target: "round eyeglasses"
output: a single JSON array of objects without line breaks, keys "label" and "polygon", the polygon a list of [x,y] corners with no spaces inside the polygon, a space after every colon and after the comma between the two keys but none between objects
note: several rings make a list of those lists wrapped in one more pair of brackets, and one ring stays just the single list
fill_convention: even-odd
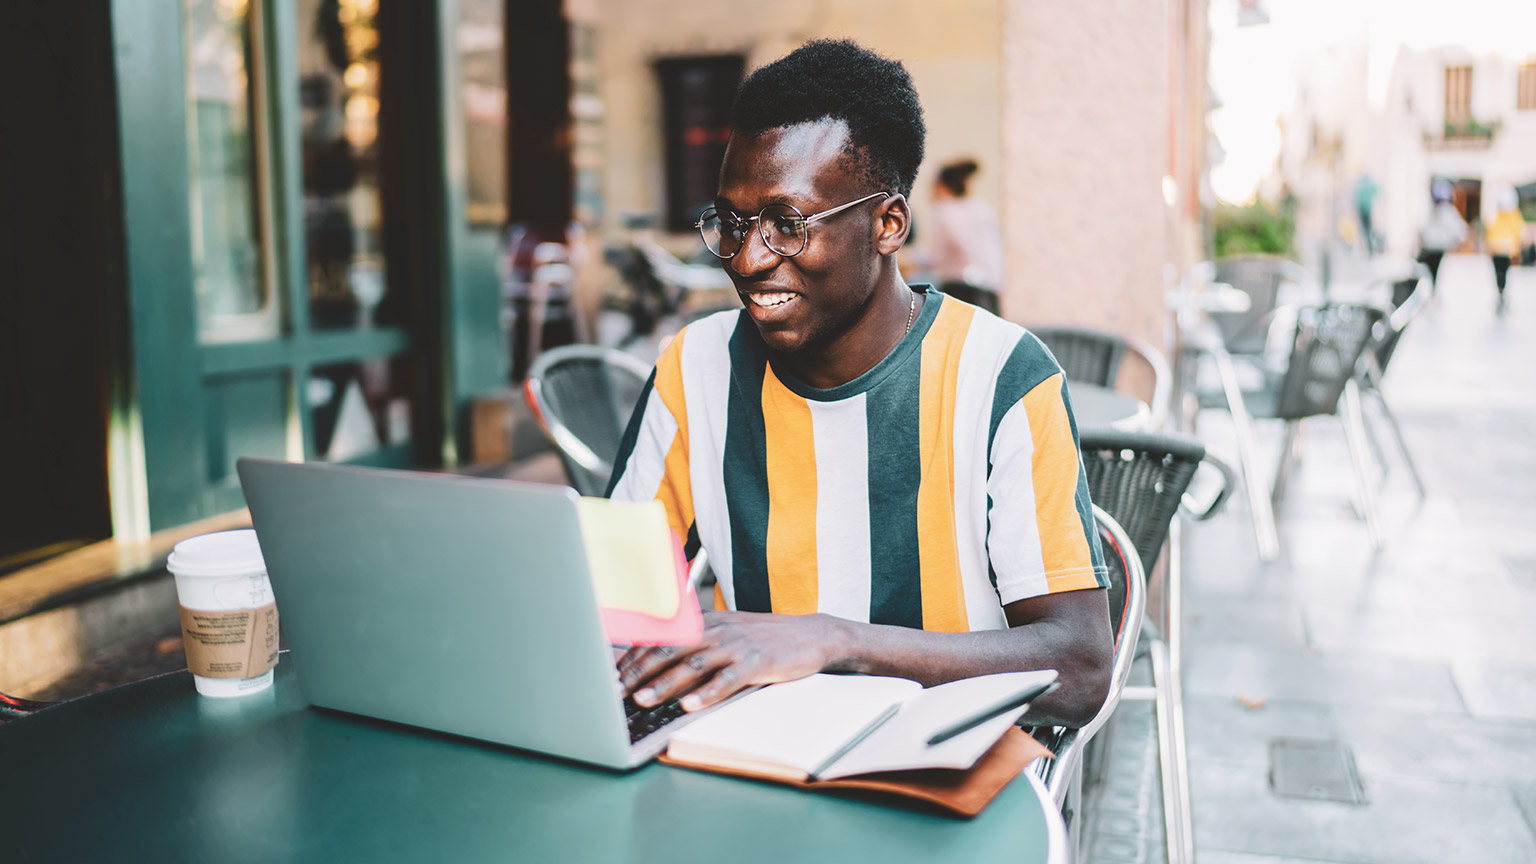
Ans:
[{"label": "round eyeglasses", "polygon": [[705,210],[696,224],[708,250],[719,258],[731,259],[741,251],[747,240],[750,223],[756,220],[761,237],[769,250],[782,257],[792,257],[800,253],[807,244],[810,224],[876,198],[889,197],[890,193],[881,191],[806,217],[790,204],[776,203],[767,205],[754,217],[742,219],[728,212],[723,215],[713,207]]}]

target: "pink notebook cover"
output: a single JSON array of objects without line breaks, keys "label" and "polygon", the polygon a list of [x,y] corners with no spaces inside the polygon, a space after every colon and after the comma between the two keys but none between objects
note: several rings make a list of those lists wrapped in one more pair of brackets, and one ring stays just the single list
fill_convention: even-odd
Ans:
[{"label": "pink notebook cover", "polygon": [[701,639],[703,624],[701,611],[689,582],[689,564],[677,533],[671,532],[679,599],[677,611],[670,619],[632,610],[604,607],[600,609],[604,632],[612,645],[671,645],[696,643]]}]

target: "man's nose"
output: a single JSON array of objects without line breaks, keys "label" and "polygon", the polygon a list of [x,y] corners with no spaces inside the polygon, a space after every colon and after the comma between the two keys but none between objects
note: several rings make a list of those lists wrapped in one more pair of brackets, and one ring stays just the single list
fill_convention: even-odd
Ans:
[{"label": "man's nose", "polygon": [[730,260],[730,266],[737,275],[745,279],[757,278],[776,267],[781,258],[768,247],[762,236],[761,231],[754,222],[752,230],[748,231],[742,249]]}]

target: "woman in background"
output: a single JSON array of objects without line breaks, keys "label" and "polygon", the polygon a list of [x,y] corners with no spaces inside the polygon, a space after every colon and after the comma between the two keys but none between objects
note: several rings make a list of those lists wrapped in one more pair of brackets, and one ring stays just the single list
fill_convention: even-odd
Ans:
[{"label": "woman in background", "polygon": [[1499,213],[1486,230],[1487,242],[1495,272],[1496,284],[1499,296],[1498,309],[1502,312],[1505,307],[1505,292],[1509,267],[1520,258],[1520,244],[1525,224],[1518,208],[1518,197],[1513,187],[1500,190],[1498,206]]},{"label": "woman in background", "polygon": [[932,268],[943,292],[996,313],[998,309],[997,292],[1002,283],[1003,269],[1002,241],[996,214],[986,201],[968,195],[968,182],[980,166],[970,159],[943,166],[934,188],[931,210],[932,250]]},{"label": "woman in background", "polygon": [[1468,227],[1453,203],[1453,187],[1447,180],[1437,179],[1431,184],[1431,195],[1434,202],[1430,216],[1421,233],[1421,248],[1419,259],[1431,272],[1432,289],[1437,290],[1438,271],[1444,255],[1459,248],[1469,233]]}]

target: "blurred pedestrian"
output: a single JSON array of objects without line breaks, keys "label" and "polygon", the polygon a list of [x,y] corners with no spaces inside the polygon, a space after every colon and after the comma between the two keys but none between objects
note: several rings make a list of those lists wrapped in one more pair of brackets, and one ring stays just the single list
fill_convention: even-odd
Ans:
[{"label": "blurred pedestrian", "polygon": [[1374,178],[1367,174],[1362,174],[1355,184],[1354,191],[1355,203],[1363,240],[1368,256],[1373,256],[1376,248],[1373,226],[1373,216],[1374,204],[1379,188]]},{"label": "blurred pedestrian", "polygon": [[1453,203],[1453,187],[1447,180],[1437,179],[1431,184],[1432,211],[1420,235],[1420,251],[1418,260],[1429,269],[1432,279],[1432,289],[1437,290],[1438,271],[1444,255],[1459,248],[1469,233],[1468,226]]},{"label": "blurred pedestrian", "polygon": [[1498,214],[1486,230],[1486,237],[1494,268],[1497,288],[1499,296],[1498,307],[1501,312],[1505,306],[1505,294],[1508,271],[1512,263],[1519,261],[1521,250],[1520,246],[1525,224],[1518,207],[1518,197],[1512,186],[1500,190],[1498,201]]},{"label": "blurred pedestrian", "polygon": [[997,292],[1001,288],[1003,273],[1003,251],[998,219],[994,210],[986,201],[968,194],[969,179],[980,169],[976,161],[965,159],[942,167],[934,187],[931,209],[932,267],[943,292],[996,313],[998,309]]}]

